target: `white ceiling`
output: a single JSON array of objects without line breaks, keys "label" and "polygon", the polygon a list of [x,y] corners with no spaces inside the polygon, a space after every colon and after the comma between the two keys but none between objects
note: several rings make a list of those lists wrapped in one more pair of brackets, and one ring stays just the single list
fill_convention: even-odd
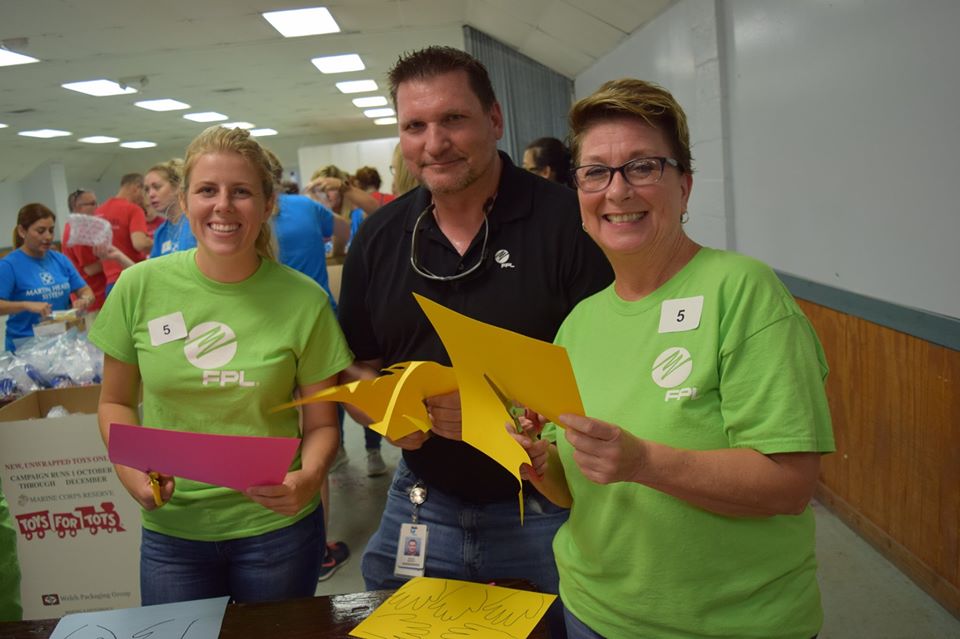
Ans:
[{"label": "white ceiling", "polygon": [[[0,40],[13,50],[40,58],[42,63],[0,68],[0,122],[9,126],[0,130],[0,182],[20,180],[40,164],[54,159],[70,168],[138,153],[115,145],[80,144],[76,138],[103,134],[126,140],[148,140],[182,149],[206,125],[182,119],[184,112],[215,111],[279,131],[282,138],[338,141],[393,136],[395,128],[375,125],[350,102],[355,97],[388,93],[343,95],[334,86],[336,81],[372,78],[385,89],[384,75],[401,53],[433,44],[463,47],[462,25],[469,24],[572,79],[674,0],[341,0],[325,3],[342,29],[340,34],[285,39],[262,18],[260,12],[321,5],[274,0],[3,0],[0,6]],[[148,80],[139,94],[96,98],[63,89],[62,83],[102,78],[116,80],[143,76]],[[365,71],[323,76],[310,62],[311,57],[358,52],[367,67]],[[191,104],[188,111],[156,113],[132,106],[134,101],[169,97]],[[44,140],[17,136],[19,130],[50,128],[72,131],[72,137]]]}]

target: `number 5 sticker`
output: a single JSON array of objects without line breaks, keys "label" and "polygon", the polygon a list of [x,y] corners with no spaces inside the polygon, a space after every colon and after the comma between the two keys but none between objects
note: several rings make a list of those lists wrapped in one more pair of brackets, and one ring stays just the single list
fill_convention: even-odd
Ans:
[{"label": "number 5 sticker", "polygon": [[658,333],[686,332],[698,328],[700,323],[704,296],[667,300],[662,303],[659,327]]},{"label": "number 5 sticker", "polygon": [[151,344],[154,346],[159,346],[166,343],[182,339],[187,337],[187,332],[182,312],[176,312],[171,314],[156,318],[148,322],[148,330],[150,334]]}]

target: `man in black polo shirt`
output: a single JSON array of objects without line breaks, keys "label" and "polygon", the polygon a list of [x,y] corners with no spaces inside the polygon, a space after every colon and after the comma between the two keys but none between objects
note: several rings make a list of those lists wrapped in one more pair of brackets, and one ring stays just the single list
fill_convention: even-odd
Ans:
[{"label": "man in black polo shirt", "polygon": [[[518,168],[495,147],[503,131],[503,118],[484,66],[464,52],[445,47],[431,47],[402,57],[390,73],[391,93],[398,112],[401,150],[409,170],[423,185],[380,209],[361,226],[348,254],[343,271],[339,319],[356,358],[378,369],[403,361],[430,360],[450,365],[442,343],[410,293],[415,292],[470,317],[550,342],[562,321],[577,302],[612,282],[612,273],[601,253],[582,231],[575,192]],[[456,394],[426,400],[434,427],[426,434],[418,432],[393,443],[404,448],[378,531],[372,537],[363,556],[362,571],[368,589],[396,588],[407,578],[395,576],[402,525],[411,522],[428,529],[422,548],[427,576],[488,582],[507,577],[528,578],[544,591],[556,593],[558,579],[551,546],[554,533],[568,515],[527,487],[524,526],[520,525],[515,478],[487,456],[460,440],[459,399]],[[530,375],[537,375],[536,363],[516,361],[515,366],[530,366]]]}]

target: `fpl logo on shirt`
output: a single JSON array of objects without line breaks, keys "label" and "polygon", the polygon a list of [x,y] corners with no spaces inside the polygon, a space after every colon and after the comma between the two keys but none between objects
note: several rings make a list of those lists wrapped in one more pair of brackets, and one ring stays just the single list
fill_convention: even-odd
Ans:
[{"label": "fpl logo on shirt", "polygon": [[664,401],[687,399],[697,399],[697,388],[693,386],[685,387],[680,387],[689,377],[693,370],[693,364],[692,357],[688,351],[681,347],[671,347],[662,352],[656,359],[653,365],[652,372],[653,381],[662,388],[668,389],[665,394]]},{"label": "fpl logo on shirt", "polygon": [[225,369],[237,352],[238,345],[235,333],[228,325],[218,322],[205,322],[194,327],[188,334],[184,348],[184,353],[188,361],[194,366],[203,370],[202,377],[202,385],[250,387],[257,386],[258,382],[245,381],[245,371]]}]

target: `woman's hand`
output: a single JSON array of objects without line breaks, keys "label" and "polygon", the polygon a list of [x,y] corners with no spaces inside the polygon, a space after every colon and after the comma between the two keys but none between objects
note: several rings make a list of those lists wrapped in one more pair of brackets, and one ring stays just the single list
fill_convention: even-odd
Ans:
[{"label": "woman's hand", "polygon": [[[528,454],[531,460],[531,464],[523,464],[520,469],[521,479],[536,482],[542,481],[548,467],[549,454],[551,443],[547,440],[543,440],[538,437],[543,425],[540,417],[528,409],[525,416],[518,417],[523,433],[517,433],[515,425],[509,422],[504,425],[508,432],[524,449]],[[535,419],[531,419],[527,415],[535,415]]]},{"label": "woman's hand", "polygon": [[49,303],[43,302],[35,302],[25,301],[22,308],[26,311],[38,314],[43,318],[49,317],[52,312],[52,307]]},{"label": "woman's hand", "polygon": [[445,438],[458,441],[462,441],[462,417],[459,391],[447,394],[429,397],[424,400],[428,415],[432,423],[431,432]]},{"label": "woman's hand", "polygon": [[627,481],[634,481],[637,473],[644,463],[645,455],[644,441],[615,425],[591,418],[568,414],[560,415],[560,421],[565,427],[565,438],[574,447],[573,459],[585,477],[598,484],[606,484]]},{"label": "woman's hand", "polygon": [[302,510],[313,498],[319,490],[322,483],[317,477],[309,474],[302,470],[287,472],[282,484],[270,486],[256,486],[248,488],[245,494],[252,500],[269,509],[286,516],[293,516]]},{"label": "woman's hand", "polygon": [[[115,465],[116,472],[121,482],[133,498],[146,510],[153,510],[160,507],[156,503],[150,477],[148,474],[137,469],[121,465]],[[175,478],[168,475],[158,474],[157,479],[159,486],[159,492],[162,503],[166,504],[171,498],[175,489]]]},{"label": "woman's hand", "polygon": [[94,298],[86,296],[79,296],[73,301],[72,306],[73,308],[79,310],[83,310],[87,308],[91,304],[94,302]]}]

